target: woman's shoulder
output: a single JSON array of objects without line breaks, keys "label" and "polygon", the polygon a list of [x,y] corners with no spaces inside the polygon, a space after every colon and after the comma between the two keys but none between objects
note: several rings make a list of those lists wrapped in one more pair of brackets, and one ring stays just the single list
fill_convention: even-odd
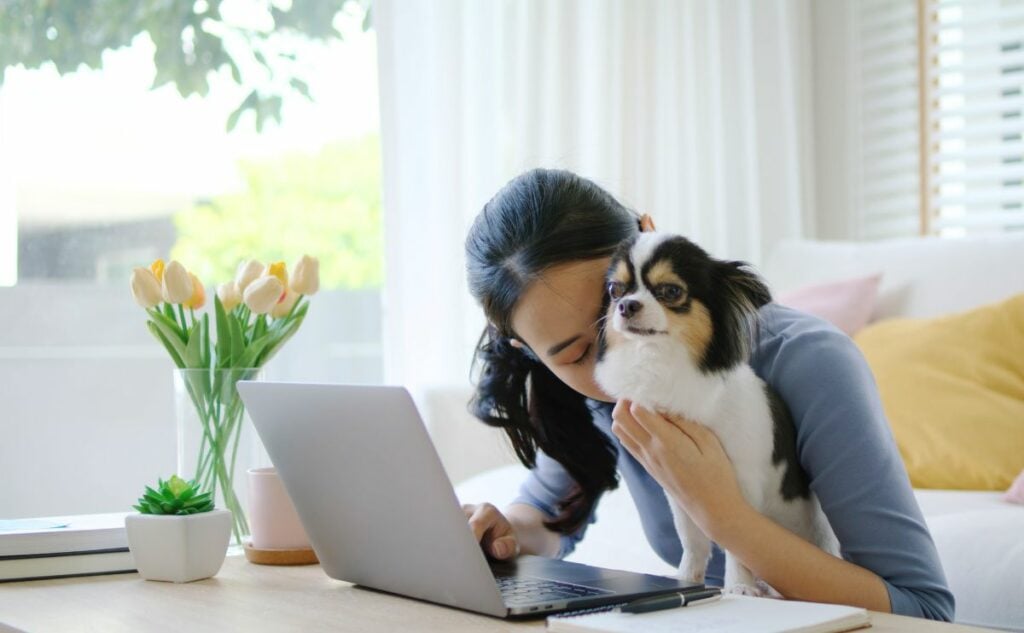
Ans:
[{"label": "woman's shoulder", "polygon": [[758,333],[750,363],[755,372],[764,380],[773,385],[786,377],[792,379],[817,378],[816,382],[827,376],[864,376],[866,367],[863,357],[855,344],[846,334],[824,319],[775,303],[769,303],[759,310]]}]

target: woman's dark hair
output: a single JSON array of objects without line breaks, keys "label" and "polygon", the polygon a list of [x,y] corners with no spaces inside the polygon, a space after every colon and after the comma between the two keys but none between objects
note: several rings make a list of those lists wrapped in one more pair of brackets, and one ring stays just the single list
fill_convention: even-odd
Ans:
[{"label": "woman's dark hair", "polygon": [[581,528],[604,491],[617,487],[616,448],[595,425],[585,397],[562,382],[527,349],[511,345],[510,338],[517,338],[510,321],[518,300],[530,283],[548,268],[563,263],[611,256],[618,244],[639,232],[639,217],[596,184],[568,171],[533,169],[511,180],[484,206],[471,227],[466,242],[469,289],[482,306],[489,322],[477,346],[474,368],[481,369],[470,409],[479,420],[505,430],[522,464],[533,468],[538,448],[561,464],[576,482],[568,498],[561,500],[558,517],[545,523],[548,528],[566,534]]}]

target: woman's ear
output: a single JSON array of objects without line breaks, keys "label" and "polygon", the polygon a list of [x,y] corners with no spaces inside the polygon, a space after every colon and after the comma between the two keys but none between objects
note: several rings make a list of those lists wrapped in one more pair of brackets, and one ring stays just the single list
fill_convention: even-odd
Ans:
[{"label": "woman's ear", "polygon": [[653,220],[649,214],[642,214],[640,220],[640,227],[642,232],[652,232],[656,231],[655,225]]},{"label": "woman's ear", "polygon": [[525,356],[531,360],[539,362],[537,357],[528,346],[518,339],[511,337],[508,340],[510,346],[522,352]]}]

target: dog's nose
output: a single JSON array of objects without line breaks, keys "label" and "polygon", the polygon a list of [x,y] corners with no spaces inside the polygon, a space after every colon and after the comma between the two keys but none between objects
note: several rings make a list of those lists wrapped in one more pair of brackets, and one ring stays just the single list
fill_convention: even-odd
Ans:
[{"label": "dog's nose", "polygon": [[630,318],[639,312],[642,307],[642,303],[636,300],[628,299],[619,302],[618,307],[619,313],[625,318]]}]

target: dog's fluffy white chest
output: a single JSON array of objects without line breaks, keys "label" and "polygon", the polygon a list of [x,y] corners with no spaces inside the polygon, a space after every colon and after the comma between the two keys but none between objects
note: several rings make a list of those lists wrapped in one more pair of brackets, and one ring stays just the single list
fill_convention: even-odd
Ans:
[{"label": "dog's fluffy white chest", "polygon": [[773,443],[773,422],[762,382],[747,365],[743,364],[727,372],[703,373],[691,362],[683,345],[663,341],[631,341],[608,350],[604,359],[597,365],[595,377],[605,391],[617,399],[629,399],[649,409],[680,415],[709,427],[714,431],[733,461],[753,456],[744,447],[762,449],[753,451],[768,459],[762,466],[769,466]]}]

